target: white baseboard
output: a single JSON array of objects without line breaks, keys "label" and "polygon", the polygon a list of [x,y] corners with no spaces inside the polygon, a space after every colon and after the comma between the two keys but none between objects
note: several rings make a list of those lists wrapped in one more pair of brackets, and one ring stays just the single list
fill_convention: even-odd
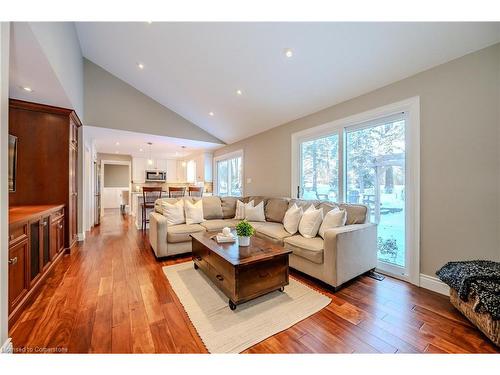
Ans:
[{"label": "white baseboard", "polygon": [[77,236],[77,241],[80,242],[84,241],[85,239],[85,232],[81,233],[78,233]]},{"label": "white baseboard", "polygon": [[438,279],[438,278],[431,276],[423,274],[420,274],[420,287],[448,296],[449,296],[449,286]]},{"label": "white baseboard", "polygon": [[11,339],[12,338],[8,338],[5,343],[4,343],[0,349],[0,353],[5,354],[12,354],[13,352],[13,345]]}]

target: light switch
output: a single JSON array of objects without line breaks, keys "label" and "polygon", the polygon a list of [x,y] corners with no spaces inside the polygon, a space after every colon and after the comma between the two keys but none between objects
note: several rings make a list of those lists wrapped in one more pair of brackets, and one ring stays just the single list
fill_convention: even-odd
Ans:
[{"label": "light switch", "polygon": [[250,178],[247,178],[247,184],[251,184],[252,182],[252,178],[248,177]]}]

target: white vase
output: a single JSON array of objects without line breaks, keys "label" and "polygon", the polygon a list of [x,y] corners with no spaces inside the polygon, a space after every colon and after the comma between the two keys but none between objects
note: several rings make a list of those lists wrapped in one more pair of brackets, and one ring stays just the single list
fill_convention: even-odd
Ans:
[{"label": "white vase", "polygon": [[249,246],[250,244],[250,237],[248,236],[238,236],[239,240],[239,246]]}]

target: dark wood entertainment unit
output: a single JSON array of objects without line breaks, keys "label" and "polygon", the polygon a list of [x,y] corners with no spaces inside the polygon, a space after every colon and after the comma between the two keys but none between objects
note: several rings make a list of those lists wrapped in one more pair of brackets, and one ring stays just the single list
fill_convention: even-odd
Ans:
[{"label": "dark wood entertainment unit", "polygon": [[9,327],[11,327],[27,304],[35,297],[44,279],[65,250],[69,251],[77,241],[78,169],[78,128],[82,125],[74,110],[10,99],[9,104],[9,134],[17,137],[17,150],[15,191],[9,192]]}]

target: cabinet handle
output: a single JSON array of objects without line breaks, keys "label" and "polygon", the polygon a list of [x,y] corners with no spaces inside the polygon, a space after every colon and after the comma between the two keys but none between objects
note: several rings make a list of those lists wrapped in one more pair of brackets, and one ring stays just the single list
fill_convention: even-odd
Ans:
[{"label": "cabinet handle", "polygon": [[216,275],[216,277],[219,281],[223,281],[224,279],[222,275]]},{"label": "cabinet handle", "polygon": [[42,222],[41,225],[45,227],[46,225],[47,227],[47,222]]},{"label": "cabinet handle", "polygon": [[202,260],[201,256],[196,256],[195,259],[199,261],[203,261]]},{"label": "cabinet handle", "polygon": [[15,235],[10,235],[9,238],[11,241],[15,239]]},{"label": "cabinet handle", "polygon": [[17,263],[18,259],[19,258],[15,257],[8,260],[8,262],[9,264],[14,265]]},{"label": "cabinet handle", "polygon": [[58,227],[61,229],[62,229],[63,225],[61,224],[60,223]]}]

